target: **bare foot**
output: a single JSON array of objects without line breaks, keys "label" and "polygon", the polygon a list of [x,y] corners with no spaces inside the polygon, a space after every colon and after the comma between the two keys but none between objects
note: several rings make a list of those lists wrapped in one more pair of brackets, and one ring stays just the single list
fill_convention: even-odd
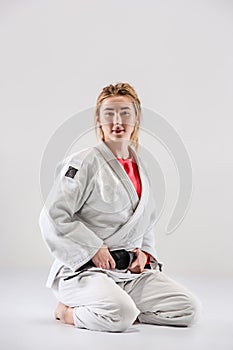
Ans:
[{"label": "bare foot", "polygon": [[60,302],[59,302],[56,308],[54,315],[56,320],[60,320],[62,323],[74,325],[73,314],[73,307],[70,307]]},{"label": "bare foot", "polygon": [[58,302],[54,315],[54,316],[56,320],[60,320],[60,316],[66,307],[66,305],[62,304],[64,303]]}]

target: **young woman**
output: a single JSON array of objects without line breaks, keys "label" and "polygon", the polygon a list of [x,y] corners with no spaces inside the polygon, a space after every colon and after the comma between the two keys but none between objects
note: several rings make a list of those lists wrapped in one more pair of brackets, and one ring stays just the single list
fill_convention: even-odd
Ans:
[{"label": "young woman", "polygon": [[133,87],[126,82],[104,87],[97,100],[95,118],[95,127],[101,143],[73,154],[59,164],[56,179],[40,215],[40,226],[44,239],[55,259],[50,271],[46,286],[52,289],[58,301],[58,305],[55,311],[55,319],[76,327],[99,331],[123,332],[136,322],[172,326],[190,326],[195,322],[199,313],[199,302],[188,290],[165,275],[162,271],[156,253],[153,227],[155,223],[155,200],[150,189],[150,182],[143,161],[137,152],[139,145],[138,136],[141,118],[141,108],[140,101]]}]

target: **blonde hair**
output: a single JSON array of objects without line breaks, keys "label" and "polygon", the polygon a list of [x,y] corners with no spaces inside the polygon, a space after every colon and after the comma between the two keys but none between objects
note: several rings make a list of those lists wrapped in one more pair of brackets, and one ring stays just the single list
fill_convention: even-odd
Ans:
[{"label": "blonde hair", "polygon": [[139,146],[138,138],[139,130],[141,119],[141,104],[136,92],[132,86],[127,83],[118,83],[114,85],[111,84],[103,88],[97,99],[96,104],[94,120],[95,130],[96,136],[98,140],[99,134],[101,139],[104,142],[104,134],[101,128],[96,125],[99,120],[99,114],[101,105],[104,100],[109,97],[118,96],[125,96],[129,97],[132,101],[135,110],[136,116],[136,124],[130,138],[130,144],[134,146],[137,151]]}]

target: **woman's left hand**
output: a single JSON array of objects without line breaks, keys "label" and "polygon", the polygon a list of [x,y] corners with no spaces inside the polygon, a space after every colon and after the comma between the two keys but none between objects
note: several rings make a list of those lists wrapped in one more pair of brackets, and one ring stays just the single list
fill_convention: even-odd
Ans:
[{"label": "woman's left hand", "polygon": [[128,269],[129,270],[133,273],[141,273],[144,269],[145,265],[147,261],[147,257],[145,253],[138,248],[137,247],[134,251],[136,255],[136,259],[132,262]]}]

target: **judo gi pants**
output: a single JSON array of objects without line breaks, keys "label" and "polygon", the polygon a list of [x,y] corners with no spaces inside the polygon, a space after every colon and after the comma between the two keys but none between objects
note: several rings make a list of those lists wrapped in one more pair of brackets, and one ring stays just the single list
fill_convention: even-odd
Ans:
[{"label": "judo gi pants", "polygon": [[118,332],[122,332],[128,329],[138,317],[140,323],[168,326],[181,326],[186,327],[194,324],[199,317],[201,305],[198,299],[185,288],[168,277],[157,268],[156,270],[145,270],[132,280],[125,280],[121,282],[116,282],[106,274],[100,271],[85,271],[80,275],[67,280],[60,278],[57,282],[57,288],[52,290],[59,301],[70,307],[74,307],[73,312],[75,327],[97,331]]}]

